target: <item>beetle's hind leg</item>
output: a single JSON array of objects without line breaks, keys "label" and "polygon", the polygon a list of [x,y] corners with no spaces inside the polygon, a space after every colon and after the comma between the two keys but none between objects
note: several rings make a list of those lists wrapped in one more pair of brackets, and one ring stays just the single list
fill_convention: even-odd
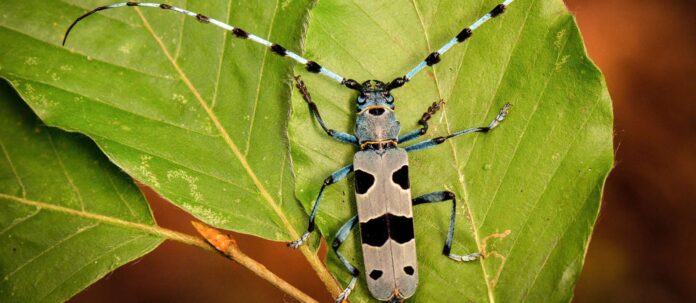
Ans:
[{"label": "beetle's hind leg", "polygon": [[354,216],[341,227],[337,233],[336,237],[332,244],[332,248],[335,253],[346,268],[351,274],[352,278],[348,285],[339,295],[336,299],[337,303],[341,302],[347,299],[350,293],[356,285],[357,279],[359,275],[359,271],[351,264],[348,261],[338,250],[343,242],[344,242],[358,221],[356,216]]},{"label": "beetle's hind leg", "polygon": [[452,254],[451,251],[452,241],[454,236],[454,232],[456,215],[456,198],[455,194],[449,191],[440,191],[427,194],[417,197],[412,200],[412,205],[415,206],[422,204],[448,201],[452,201],[452,206],[450,220],[447,237],[443,249],[443,254],[456,261],[465,262],[477,260],[481,255],[481,253],[473,253],[466,255],[460,255]]}]

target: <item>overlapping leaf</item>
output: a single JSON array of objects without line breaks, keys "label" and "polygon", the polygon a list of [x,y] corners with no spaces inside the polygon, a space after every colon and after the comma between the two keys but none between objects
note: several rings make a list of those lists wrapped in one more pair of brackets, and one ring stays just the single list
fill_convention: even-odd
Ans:
[{"label": "overlapping leaf", "polygon": [[[107,0],[79,1],[28,0],[24,1],[3,1],[0,5],[0,41],[7,41],[0,50],[0,75],[10,80],[23,97],[46,123],[81,132],[93,138],[117,165],[182,208],[210,224],[275,240],[290,240],[304,228],[306,215],[293,196],[293,184],[285,130],[288,110],[290,61],[276,57],[264,46],[233,38],[230,33],[174,12],[143,8],[123,8],[100,12],[77,25],[65,48],[60,45],[65,30],[75,18],[97,6],[113,3]],[[233,24],[294,49],[299,47],[302,20],[309,1],[268,1],[256,2],[220,0],[216,1],[175,1],[171,3]]]},{"label": "overlapping leaf", "polygon": [[162,238],[144,230],[154,226],[154,221],[144,198],[130,178],[113,166],[89,140],[81,136],[46,127],[42,124],[4,81],[0,85],[0,302],[62,302],[119,266],[147,253],[161,242]]},{"label": "overlapping leaf", "polygon": [[[518,0],[511,5],[505,14],[480,28],[469,41],[444,55],[440,64],[419,74],[406,86],[395,91],[397,112],[404,132],[418,127],[415,123],[431,102],[441,99],[448,101],[446,107],[432,119],[428,137],[439,136],[470,127],[487,125],[506,101],[514,105],[507,120],[491,134],[474,134],[454,139],[436,148],[410,155],[413,196],[441,190],[452,190],[458,196],[455,254],[486,250],[488,259],[460,265],[440,255],[449,220],[450,204],[419,206],[414,210],[421,281],[414,302],[562,302],[571,300],[573,286],[578,277],[599,207],[602,186],[612,163],[612,117],[610,100],[601,75],[587,57],[576,24],[560,0]],[[387,81],[402,75],[468,25],[496,5],[497,1],[322,1],[311,11],[307,36],[307,55],[344,76],[361,80],[376,79]],[[355,149],[328,139],[310,115],[299,95],[294,95],[290,134],[297,184],[296,193],[309,210],[323,179],[336,169],[351,162]],[[353,129],[355,93],[304,73],[304,77],[326,121],[334,128],[345,131]],[[323,200],[318,220],[321,231],[332,237],[342,223],[356,213],[350,181],[331,186]],[[362,264],[357,237],[353,237],[341,248],[354,264]],[[332,269],[346,284],[349,276],[337,259],[330,257]],[[369,295],[363,282],[351,298],[353,302],[368,301]]]}]

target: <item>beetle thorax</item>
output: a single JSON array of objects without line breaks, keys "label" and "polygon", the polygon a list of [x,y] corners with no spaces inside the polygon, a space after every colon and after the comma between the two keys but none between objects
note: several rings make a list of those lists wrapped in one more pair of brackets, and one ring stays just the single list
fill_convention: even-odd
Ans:
[{"label": "beetle thorax", "polygon": [[371,141],[376,142],[390,140],[396,140],[400,130],[400,124],[397,120],[394,111],[387,107],[379,106],[372,106],[360,112],[357,117],[355,130],[355,134],[360,144]]}]

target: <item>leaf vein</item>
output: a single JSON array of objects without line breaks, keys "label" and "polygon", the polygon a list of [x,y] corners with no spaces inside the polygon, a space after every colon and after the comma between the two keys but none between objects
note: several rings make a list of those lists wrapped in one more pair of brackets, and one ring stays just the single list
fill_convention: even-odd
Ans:
[{"label": "leaf vein", "polygon": [[[265,72],[266,63],[268,56],[269,52],[269,48],[265,47],[259,71],[259,75],[251,114],[250,117],[250,123],[248,128],[246,142],[245,146],[244,157],[248,156],[251,144],[251,139],[255,124],[256,117],[259,100],[260,98],[261,88]],[[275,6],[273,15],[270,22],[269,29],[265,37],[271,37],[275,21],[278,14],[277,13],[279,5],[279,0],[276,0],[276,4]]]},{"label": "leaf vein", "polygon": [[[223,31],[223,40],[222,45],[223,49],[220,55],[220,59],[218,63],[218,67],[213,95],[211,105],[210,104],[211,109],[214,109],[217,103],[218,95],[219,90],[221,81],[222,69],[223,64],[226,52],[228,48],[227,42],[227,38],[229,35],[227,32]],[[231,9],[232,5],[230,1],[227,7],[227,11],[225,16],[226,18],[224,22],[229,24],[229,21],[231,17]]]},{"label": "leaf vein", "polygon": [[25,186],[22,181],[22,180],[17,171],[6,148],[1,139],[0,140],[0,147],[2,150],[14,176],[15,176],[16,180],[22,191],[22,197],[26,198],[27,194],[27,192]]},{"label": "leaf vein", "polygon": [[[62,87],[57,86],[53,84],[41,81],[33,80],[11,73],[7,73],[6,75],[14,78],[33,83],[44,85],[72,94],[76,96],[80,96],[85,97],[94,102],[111,108],[120,111],[148,120],[166,125],[197,134],[198,135],[209,137],[218,137],[207,133],[203,133],[196,130],[185,127],[185,125],[178,125],[166,120],[152,117],[132,111],[126,108],[122,108],[115,105],[98,99],[94,97],[82,95],[81,94]],[[23,92],[19,92],[20,94]]]},{"label": "leaf vein", "polygon": [[0,232],[0,236],[11,230],[17,226],[37,215],[41,210],[40,208],[36,208],[34,212],[24,217],[14,219],[13,222]]},{"label": "leaf vein", "polygon": [[56,285],[42,296],[42,298],[38,299],[37,302],[44,302],[44,299],[52,295],[55,291],[60,290],[63,285],[71,281],[73,276],[81,271],[88,266],[92,264],[98,260],[104,257],[120,248],[129,244],[135,241],[145,237],[145,235],[140,235],[128,240],[120,243],[114,246],[88,262],[84,262],[82,266],[66,277],[61,282]]},{"label": "leaf vein", "polygon": [[74,181],[67,170],[61,157],[56,147],[50,130],[47,131],[47,136],[49,140],[50,145],[56,159],[60,167],[62,172],[73,192],[77,198],[80,204],[81,210],[85,211],[85,204],[82,196],[79,190]]},{"label": "leaf vein", "polygon": [[[468,215],[469,223],[473,230],[474,237],[478,250],[482,251],[482,245],[480,237],[480,231],[475,221],[474,215],[471,208],[466,180],[462,170],[467,167],[471,158],[471,153],[473,152],[478,141],[478,136],[475,136],[466,160],[461,170],[454,143],[450,140],[448,143],[452,152],[458,177],[458,182],[464,194],[463,201]],[[531,8],[537,2],[534,0],[526,10],[525,17],[519,30],[513,47],[510,52],[506,63],[499,79],[494,93],[488,106],[490,113],[495,98],[499,92],[503,79],[508,72],[510,63],[513,55],[519,44],[523,32],[526,26]],[[481,266],[488,296],[489,302],[494,303],[495,301],[494,289],[490,284],[489,276],[483,262],[479,262]],[[445,119],[448,132],[450,132],[449,121],[445,111]]]},{"label": "leaf vein", "polygon": [[[583,125],[577,129],[571,144],[568,145],[568,147],[564,153],[563,160],[556,167],[551,175],[548,182],[545,183],[544,188],[539,196],[540,198],[535,200],[532,209],[536,209],[538,203],[550,188],[548,185],[551,184],[550,180],[553,180],[559,171],[559,169],[562,165],[563,161],[567,159],[565,155],[572,149],[577,142],[580,133],[584,132],[585,129],[594,111],[599,105],[601,100],[602,94],[599,94],[593,106],[590,114],[585,117],[587,117],[583,123]],[[530,220],[531,216],[527,216],[518,234],[522,234],[527,227]],[[516,246],[520,237],[518,235],[513,241],[510,247],[509,251],[512,251]],[[505,265],[504,263],[500,270],[501,273]]]},{"label": "leaf vein", "polygon": [[[539,277],[541,273],[548,263],[548,261],[556,248],[557,248],[559,243],[564,239],[568,232],[568,231],[574,224],[577,220],[577,215],[575,215],[572,220],[567,226],[559,238],[557,238],[552,247],[548,252],[548,254],[546,255],[542,264],[537,271],[533,279],[530,287],[525,290],[525,292],[523,301],[527,301],[526,299],[531,291],[534,287],[538,281],[538,277]],[[591,192],[588,192],[588,197],[584,200],[582,205],[578,209],[578,213],[582,211],[585,206],[592,197]]]},{"label": "leaf vein", "polygon": [[119,198],[120,201],[126,206],[130,213],[133,218],[135,218],[138,216],[127,201],[124,198],[121,192],[113,181],[112,177],[108,175],[108,179],[113,189],[116,193]]},{"label": "leaf vein", "polygon": [[82,233],[99,225],[99,223],[95,223],[85,227],[81,227],[71,234],[54,243],[43,250],[17,267],[16,269],[9,273],[4,277],[4,280],[8,280],[12,276],[23,269],[23,268],[37,260],[50,251],[54,249],[63,243]]},{"label": "leaf vein", "polygon": [[[206,112],[220,133],[224,141],[228,146],[243,167],[245,171],[257,188],[261,196],[273,210],[288,232],[291,238],[298,238],[299,234],[289,221],[285,214],[257,176],[236,144],[232,139],[217,117],[204,100],[194,85],[190,81],[185,73],[173,59],[161,40],[155,33],[147,20],[142,14],[140,10],[136,10],[141,17],[146,28],[157,42],[163,52],[187,86],[192,92],[201,106]],[[300,250],[310,263],[311,266],[316,270],[320,277],[332,294],[337,294],[340,290],[334,279],[330,277],[325,267],[307,246],[302,246]]]},{"label": "leaf vein", "polygon": [[[482,219],[479,223],[483,224],[487,217],[489,211],[497,197],[498,193],[504,182],[502,181],[508,176],[510,165],[515,161],[513,161],[518,155],[520,143],[526,134],[533,117],[535,116],[546,93],[549,85],[554,78],[553,76],[557,73],[552,65],[551,70],[552,72],[547,76],[542,91],[539,93],[533,109],[526,122],[523,130],[520,134],[517,144],[515,144],[511,159],[508,163],[497,187],[494,192]],[[566,44],[568,40],[566,39],[562,47],[559,51],[555,62],[557,63],[562,57]],[[539,146],[544,146],[543,144]]]},{"label": "leaf vein", "polygon": [[73,48],[62,47],[58,41],[55,43],[35,37],[20,30],[12,28],[7,25],[1,25],[0,27],[24,36],[28,39],[36,41],[70,54],[73,55],[77,54],[85,58],[91,62],[98,62],[107,65],[120,68],[134,72],[143,75],[155,78],[157,79],[172,80],[169,75],[158,75],[139,70],[133,67],[128,66],[106,61],[98,58],[92,57],[84,53],[78,51]]}]

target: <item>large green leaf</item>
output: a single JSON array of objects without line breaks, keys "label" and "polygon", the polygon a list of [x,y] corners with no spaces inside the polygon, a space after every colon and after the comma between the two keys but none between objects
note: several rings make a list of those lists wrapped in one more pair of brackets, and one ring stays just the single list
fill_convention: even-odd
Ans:
[{"label": "large green leaf", "polygon": [[[428,68],[404,87],[394,91],[403,132],[415,129],[417,121],[430,103],[439,99],[447,100],[447,106],[432,119],[428,137],[440,136],[469,127],[487,125],[506,101],[514,104],[508,119],[490,134],[473,134],[454,139],[436,148],[411,154],[411,183],[414,196],[441,190],[452,190],[458,197],[456,236],[452,252],[468,253],[482,250],[485,246],[490,257],[473,263],[458,264],[441,255],[449,219],[450,203],[416,207],[415,216],[421,282],[414,301],[435,302],[559,302],[571,300],[573,286],[579,275],[598,210],[604,180],[612,164],[612,116],[610,100],[601,74],[587,57],[575,22],[560,0],[518,0],[511,4],[506,13],[477,30],[469,41],[448,52],[434,69]],[[306,39],[308,56],[346,77],[387,81],[402,75],[468,25],[496,5],[496,1],[322,1],[311,11]],[[307,209],[311,206],[324,178],[340,167],[351,162],[355,149],[329,139],[311,117],[301,98],[294,94],[290,135],[297,186],[296,193]],[[327,123],[335,129],[349,131],[353,128],[355,94],[328,81],[311,76],[298,67],[295,71],[302,74]],[[356,212],[350,180],[330,187],[323,200],[318,219],[322,233],[333,236],[340,225]],[[354,264],[362,264],[356,235],[341,248]],[[346,284],[349,276],[335,257],[329,257],[331,268]],[[351,297],[353,302],[368,301],[364,281]],[[488,237],[509,230],[507,238]]]},{"label": "large green leaf", "polygon": [[89,140],[81,136],[46,127],[36,117],[4,81],[0,83],[0,302],[59,302],[65,300],[116,268],[151,251],[161,242],[162,238],[144,230],[154,227],[154,221],[145,199],[130,178],[113,166]]},{"label": "large green leaf", "polygon": [[[285,132],[289,105],[291,62],[275,56],[261,45],[236,39],[228,32],[173,12],[146,8],[123,8],[100,12],[77,25],[64,48],[60,45],[64,32],[73,20],[92,8],[114,2],[109,0],[29,0],[0,2],[0,40],[6,42],[0,50],[0,75],[9,79],[22,96],[46,123],[81,132],[93,138],[117,165],[182,208],[210,224],[275,240],[290,240],[306,227],[306,214],[293,195],[293,181]],[[231,23],[293,49],[299,48],[302,23],[309,1],[263,1],[259,2],[219,0],[215,1],[174,1],[170,3]]]}]

